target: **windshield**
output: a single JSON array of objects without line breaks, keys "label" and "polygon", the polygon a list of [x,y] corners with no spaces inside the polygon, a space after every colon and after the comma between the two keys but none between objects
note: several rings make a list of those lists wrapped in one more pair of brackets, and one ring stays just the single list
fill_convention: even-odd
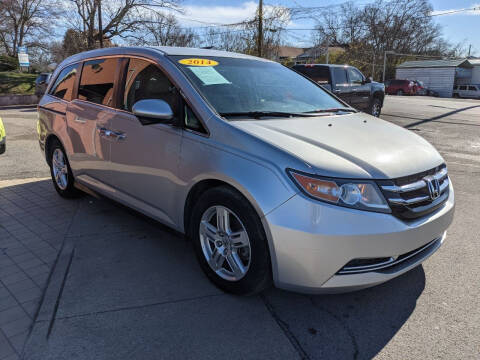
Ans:
[{"label": "windshield", "polygon": [[345,108],[345,106],[321,88],[297,73],[277,63],[259,60],[221,57],[169,56],[186,75],[199,91],[216,110],[219,114],[264,113],[309,113],[319,110]]}]

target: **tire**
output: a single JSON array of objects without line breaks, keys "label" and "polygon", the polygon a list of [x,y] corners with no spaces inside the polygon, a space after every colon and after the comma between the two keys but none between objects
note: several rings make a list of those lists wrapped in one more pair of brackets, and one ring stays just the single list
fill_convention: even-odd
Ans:
[{"label": "tire", "polygon": [[400,89],[398,91],[397,89],[396,95],[401,96],[405,93],[402,91],[404,90]]},{"label": "tire", "polygon": [[77,198],[83,194],[81,191],[74,187],[74,178],[64,149],[58,140],[55,140],[50,149],[49,154],[49,162],[52,181],[56,191],[61,196],[65,198]]},{"label": "tire", "polygon": [[456,94],[453,94],[453,97],[458,99],[460,97],[458,93],[454,93]]},{"label": "tire", "polygon": [[379,117],[381,113],[382,103],[379,97],[374,97],[370,105],[369,112],[372,116],[377,117]]},{"label": "tire", "polygon": [[188,233],[193,242],[193,246],[200,266],[211,282],[224,291],[239,295],[250,295],[258,293],[270,286],[272,281],[270,256],[264,228],[254,208],[240,193],[227,186],[222,186],[208,189],[194,205]]}]

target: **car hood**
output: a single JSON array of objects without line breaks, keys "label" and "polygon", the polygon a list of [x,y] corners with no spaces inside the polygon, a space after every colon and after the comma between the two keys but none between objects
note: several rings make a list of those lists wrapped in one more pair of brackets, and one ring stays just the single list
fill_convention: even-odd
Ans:
[{"label": "car hood", "polygon": [[325,176],[351,178],[365,178],[382,179],[395,178],[410,175],[433,168],[443,163],[443,159],[433,146],[421,137],[403,128],[383,120],[361,113],[344,115],[290,118],[284,119],[247,120],[231,121],[232,125],[295,156],[307,164],[311,172]]}]

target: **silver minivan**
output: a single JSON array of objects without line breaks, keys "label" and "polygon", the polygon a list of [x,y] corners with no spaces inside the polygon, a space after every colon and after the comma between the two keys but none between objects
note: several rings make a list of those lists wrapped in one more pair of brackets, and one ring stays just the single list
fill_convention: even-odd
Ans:
[{"label": "silver minivan", "polygon": [[185,234],[191,239],[201,267],[210,280],[225,291],[240,294],[255,294],[273,283],[280,288],[311,293],[352,291],[385,282],[417,266],[441,246],[454,214],[454,194],[444,160],[430,144],[418,135],[390,123],[355,110],[307,78],[275,62],[245,55],[214,50],[167,47],[117,47],[90,51],[72,56],[59,65],[38,107],[39,119],[38,127],[40,147],[51,169],[53,184],[60,195],[67,198],[79,196],[79,188],[88,188],[135,209]]}]

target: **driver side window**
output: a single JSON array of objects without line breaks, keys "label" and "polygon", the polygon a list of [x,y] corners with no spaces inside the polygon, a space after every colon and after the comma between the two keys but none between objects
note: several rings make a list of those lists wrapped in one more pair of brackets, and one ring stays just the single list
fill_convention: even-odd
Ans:
[{"label": "driver side window", "polygon": [[160,99],[166,101],[171,107],[175,117],[178,117],[179,103],[179,94],[175,87],[157,66],[150,62],[140,59],[130,58],[125,83],[125,89],[123,101],[123,109],[131,112],[133,106],[137,101],[145,99]]},{"label": "driver side window", "polygon": [[361,73],[357,70],[353,68],[347,68],[348,75],[350,84],[363,84],[361,83],[365,80],[364,79]]}]

